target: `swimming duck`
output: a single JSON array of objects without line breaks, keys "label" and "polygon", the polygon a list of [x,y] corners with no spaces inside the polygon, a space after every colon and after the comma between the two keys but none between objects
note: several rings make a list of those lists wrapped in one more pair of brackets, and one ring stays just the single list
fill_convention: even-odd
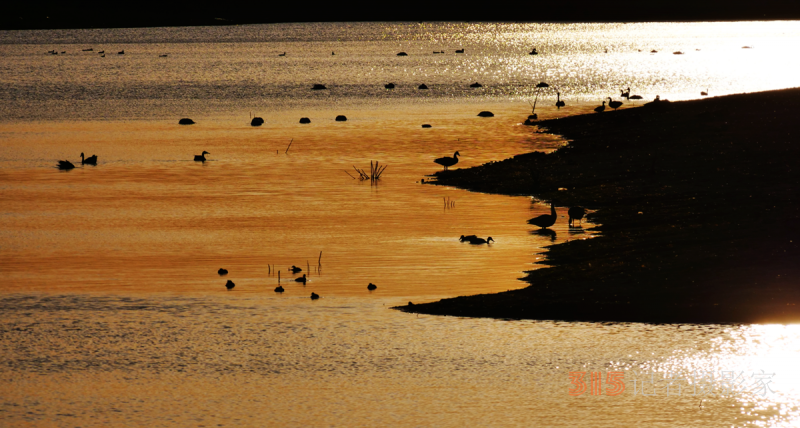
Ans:
[{"label": "swimming duck", "polygon": [[299,278],[296,278],[295,281],[298,282],[303,283],[301,284],[305,285],[307,281],[306,274],[303,274],[303,276]]},{"label": "swimming duck", "polygon": [[205,162],[206,160],[205,155],[210,153],[206,151],[203,151],[201,155],[195,155],[194,157],[194,161],[198,161]]}]

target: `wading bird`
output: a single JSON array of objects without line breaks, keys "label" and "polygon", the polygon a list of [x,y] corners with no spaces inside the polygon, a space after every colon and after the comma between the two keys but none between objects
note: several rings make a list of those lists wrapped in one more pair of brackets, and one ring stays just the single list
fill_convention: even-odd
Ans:
[{"label": "wading bird", "polygon": [[206,151],[203,151],[201,155],[195,155],[194,157],[194,161],[198,161],[205,162],[206,160],[205,155],[210,153]]},{"label": "wading bird", "polygon": [[707,96],[708,94],[708,89],[705,90],[707,91],[701,91],[701,96]]},{"label": "wading bird", "polygon": [[461,154],[457,151],[456,150],[453,157],[443,157],[435,159],[434,162],[443,166],[444,166],[444,170],[448,170],[448,167],[452,166],[458,163],[458,156]]},{"label": "wading bird", "polygon": [[608,106],[614,109],[615,110],[621,106],[623,105],[623,103],[619,101],[613,101],[609,96],[609,101]]},{"label": "wading bird", "polygon": [[553,203],[551,203],[551,214],[547,215],[548,214],[538,216],[527,221],[529,222],[527,223],[538,226],[543,229],[547,228],[551,226],[556,222],[557,216],[555,208]]},{"label": "wading bird", "polygon": [[560,100],[560,92],[557,92],[557,101],[555,105],[558,109],[565,106],[565,105],[564,101]]},{"label": "wading bird", "polygon": [[600,113],[604,111],[606,107],[605,106],[605,101],[603,101],[602,105],[595,108],[594,111],[598,113]]},{"label": "wading bird", "polygon": [[582,221],[582,219],[586,213],[585,209],[581,207],[571,207],[568,211],[568,217],[569,215],[568,224],[573,227],[574,220]]}]

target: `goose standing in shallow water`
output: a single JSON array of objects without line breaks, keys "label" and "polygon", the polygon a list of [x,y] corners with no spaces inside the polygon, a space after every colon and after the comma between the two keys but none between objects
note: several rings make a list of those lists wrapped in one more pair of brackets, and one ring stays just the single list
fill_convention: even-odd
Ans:
[{"label": "goose standing in shallow water", "polygon": [[557,216],[553,203],[551,203],[551,214],[547,215],[548,214],[538,216],[527,221],[529,222],[527,223],[538,226],[543,229],[547,228],[551,226],[556,222]]},{"label": "goose standing in shallow water", "polygon": [[560,100],[560,92],[557,92],[557,101],[555,105],[558,109],[565,106],[565,105],[564,101]]},{"label": "goose standing in shallow water", "polygon": [[605,106],[605,101],[603,101],[602,105],[595,108],[594,111],[600,113],[604,111],[606,107]]},{"label": "goose standing in shallow water", "polygon": [[453,157],[443,157],[435,159],[434,162],[443,166],[444,166],[444,170],[448,170],[448,167],[452,166],[458,163],[458,156],[461,154],[457,151],[456,150]]},{"label": "goose standing in shallow water", "polygon": [[82,164],[96,165],[97,163],[97,156],[95,155],[92,156],[84,159],[84,153],[82,152],[80,156],[81,156],[82,160]]},{"label": "goose standing in shallow water", "polygon": [[194,161],[198,161],[205,162],[206,160],[205,155],[210,153],[206,151],[203,151],[201,155],[195,155],[194,157]]},{"label": "goose standing in shallow water", "polygon": [[572,227],[574,224],[574,220],[581,222],[586,212],[585,208],[579,207],[571,207],[568,211],[568,217],[569,215],[568,224]]}]

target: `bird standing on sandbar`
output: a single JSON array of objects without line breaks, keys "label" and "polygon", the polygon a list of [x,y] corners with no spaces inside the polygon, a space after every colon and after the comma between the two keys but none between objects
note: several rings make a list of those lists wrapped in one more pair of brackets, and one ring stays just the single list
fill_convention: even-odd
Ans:
[{"label": "bird standing on sandbar", "polygon": [[82,151],[81,155],[82,161],[81,163],[84,164],[96,165],[97,163],[97,156],[95,155],[92,156],[84,159],[84,154]]},{"label": "bird standing on sandbar", "polygon": [[621,106],[623,105],[623,103],[619,101],[613,101],[609,96],[608,100],[609,100],[608,106],[614,109],[615,110]]},{"label": "bird standing on sandbar", "polygon": [[195,155],[194,157],[194,161],[198,161],[205,162],[206,160],[205,155],[210,153],[206,151],[203,151],[201,155]]},{"label": "bird standing on sandbar", "polygon": [[555,224],[557,218],[557,214],[554,207],[554,203],[551,203],[551,214],[547,215],[548,214],[538,216],[527,221],[529,222],[527,223],[538,226],[542,229],[547,228]]},{"label": "bird standing on sandbar", "polygon": [[600,106],[599,106],[594,109],[595,112],[600,113],[604,111],[606,107],[605,106],[605,101],[602,102],[604,103]]},{"label": "bird standing on sandbar", "polygon": [[453,157],[443,157],[435,159],[434,162],[443,166],[444,166],[444,170],[448,170],[448,167],[452,166],[458,163],[458,156],[461,154],[457,151],[456,150]]},{"label": "bird standing on sandbar", "polygon": [[581,207],[571,207],[568,211],[568,218],[569,216],[568,222],[569,226],[574,227],[574,220],[577,220],[582,223],[582,219],[586,213],[585,209]]}]

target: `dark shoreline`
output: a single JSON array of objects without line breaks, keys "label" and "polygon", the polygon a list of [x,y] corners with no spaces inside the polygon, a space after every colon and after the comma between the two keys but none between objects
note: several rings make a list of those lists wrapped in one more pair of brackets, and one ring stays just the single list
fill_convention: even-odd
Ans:
[{"label": "dark shoreline", "polygon": [[446,299],[436,302],[396,308],[407,312],[492,318],[669,323],[783,323],[800,321],[800,149],[800,133],[794,125],[800,114],[800,88],[681,102],[652,104],[644,107],[544,121],[538,126],[568,139],[571,144],[550,154],[532,153],[477,167],[437,173],[438,184],[491,193],[530,195],[556,203],[560,222],[566,222],[566,207],[580,205],[595,211],[591,215],[603,236],[549,247],[546,263],[552,267],[527,272],[528,287],[507,292]]}]

